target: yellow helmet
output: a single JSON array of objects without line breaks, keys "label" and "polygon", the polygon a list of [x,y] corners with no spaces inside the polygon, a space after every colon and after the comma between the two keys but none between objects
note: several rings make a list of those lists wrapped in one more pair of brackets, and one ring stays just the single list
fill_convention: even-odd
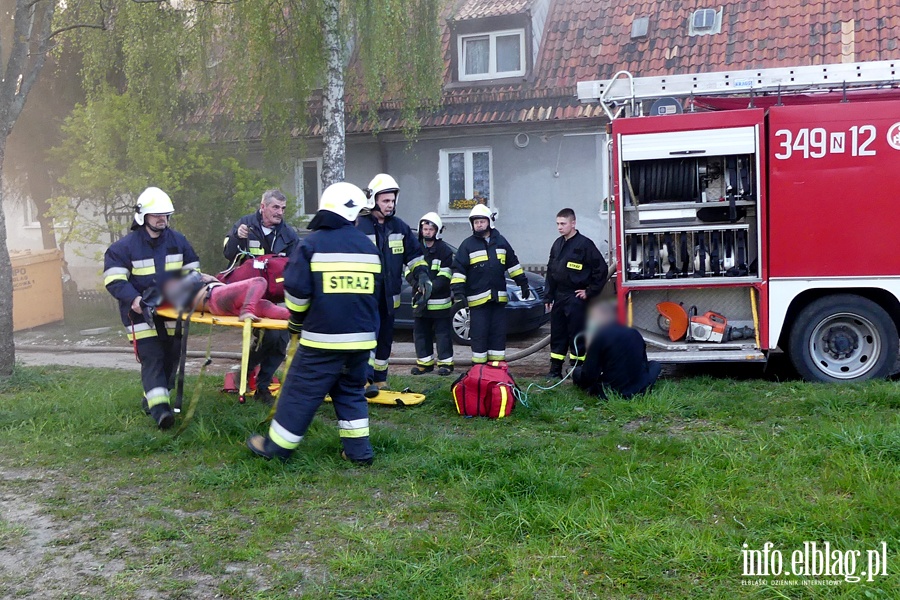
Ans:
[{"label": "yellow helmet", "polygon": [[352,222],[356,219],[359,213],[367,204],[367,200],[366,196],[362,190],[353,184],[345,182],[338,182],[329,186],[324,190],[319,203],[319,210],[326,210],[334,213]]},{"label": "yellow helmet", "polygon": [[174,207],[170,198],[164,191],[156,187],[148,187],[139,195],[135,208],[134,221],[140,226],[144,226],[144,216],[148,214],[155,214],[170,215],[174,213]]}]

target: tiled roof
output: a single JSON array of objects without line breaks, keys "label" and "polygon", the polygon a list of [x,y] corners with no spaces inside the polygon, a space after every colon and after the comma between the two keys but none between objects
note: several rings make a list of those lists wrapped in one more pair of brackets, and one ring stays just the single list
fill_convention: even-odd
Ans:
[{"label": "tiled roof", "polygon": [[516,14],[525,12],[529,7],[533,0],[463,0],[458,2],[455,9],[450,16],[453,20],[464,20]]},{"label": "tiled roof", "polygon": [[[806,1],[802,0],[732,0],[668,2],[634,0],[629,2],[592,2],[588,0],[566,0],[555,5],[543,55],[549,60],[544,76],[560,85],[573,85],[578,80],[608,78],[621,68],[639,76],[707,71],[867,61],[900,58],[900,12],[896,3],[877,0]],[[688,24],[692,13],[699,8],[722,9],[721,33],[690,37]],[[651,18],[647,38],[631,40],[632,19],[641,16]],[[567,22],[578,26],[559,27]]]},{"label": "tiled roof", "polygon": [[[450,23],[492,16],[527,13],[539,0],[458,0],[447,6],[441,42],[445,60],[443,104],[435,113],[422,113],[418,124],[423,128],[456,125],[601,118],[599,109],[579,106],[574,94],[577,81],[608,78],[621,69],[636,76],[893,59],[900,58],[900,11],[895,3],[884,0],[630,0],[551,0],[532,73],[519,81],[461,83],[452,81],[451,60],[454,49]],[[710,35],[689,36],[689,20],[694,11],[705,7],[722,11],[721,32]],[[399,130],[403,125],[395,102],[382,105],[380,130]],[[647,37],[631,39],[632,19],[643,16],[650,17]],[[348,134],[372,131],[370,123],[348,117]],[[319,135],[319,128],[315,124],[307,129],[295,129],[295,135]],[[252,135],[253,127],[233,135]],[[206,116],[219,114],[213,109]]]},{"label": "tiled roof", "polygon": [[[584,119],[604,119],[604,112],[599,104],[582,104],[569,97],[555,98],[496,101],[445,105],[442,109],[431,112],[422,112],[419,118],[419,125],[422,129],[456,126],[496,124],[546,123]],[[216,116],[207,121],[207,128],[211,127],[210,139],[220,142],[260,139],[262,132],[259,122],[239,124],[223,116]],[[375,131],[396,131],[405,127],[400,109],[392,108],[380,110],[377,126],[367,119],[348,116],[346,134],[363,134]],[[291,137],[317,137],[323,135],[323,126],[320,119],[314,118],[307,127],[293,127]],[[197,139],[203,139],[208,130],[196,130]]]}]

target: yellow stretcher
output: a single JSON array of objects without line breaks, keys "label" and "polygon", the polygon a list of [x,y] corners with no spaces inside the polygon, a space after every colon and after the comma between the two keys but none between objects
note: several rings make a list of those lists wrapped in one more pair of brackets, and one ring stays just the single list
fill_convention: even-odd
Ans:
[{"label": "yellow stretcher", "polygon": [[[256,323],[249,320],[242,321],[236,316],[218,316],[207,313],[195,313],[190,318],[191,323],[196,323],[234,327],[242,327],[243,333],[241,355],[241,369],[239,391],[239,402],[244,403],[246,399],[249,357],[251,342],[252,328],[267,329],[275,329],[286,330],[288,321],[284,320],[261,318]],[[170,319],[177,319],[179,315],[176,309],[169,307],[159,307],[156,312],[161,316]]]},{"label": "yellow stretcher", "polygon": [[[249,320],[241,321],[237,316],[217,316],[207,313],[194,313],[190,319],[191,323],[196,323],[237,327],[241,327],[243,331],[241,358],[241,369],[239,389],[239,402],[244,403],[246,399],[249,358],[252,328],[269,329],[287,329],[287,320],[261,318],[256,323]],[[407,391],[399,392],[382,389],[376,397],[366,399],[371,404],[378,404],[394,406],[410,406],[422,403],[425,399],[425,395]],[[162,307],[157,309],[156,313],[165,318],[178,319],[178,311],[170,307]],[[286,362],[284,371],[286,375],[291,362]],[[326,397],[326,401],[330,401],[330,397]]]}]

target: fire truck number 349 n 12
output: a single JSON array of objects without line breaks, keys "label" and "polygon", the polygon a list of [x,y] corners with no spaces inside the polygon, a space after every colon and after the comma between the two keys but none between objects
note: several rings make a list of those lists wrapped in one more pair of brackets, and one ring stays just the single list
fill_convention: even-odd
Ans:
[{"label": "fire truck number 349 n 12", "polygon": [[[775,132],[776,143],[779,151],[774,154],[775,159],[785,160],[795,157],[818,159],[830,154],[848,154],[854,157],[876,156],[877,151],[871,147],[878,134],[875,124],[853,125],[848,131],[835,131],[829,132],[824,128],[802,128],[794,132],[787,129],[780,129]],[[887,132],[887,142],[893,148],[900,151],[900,123],[894,123]]]}]

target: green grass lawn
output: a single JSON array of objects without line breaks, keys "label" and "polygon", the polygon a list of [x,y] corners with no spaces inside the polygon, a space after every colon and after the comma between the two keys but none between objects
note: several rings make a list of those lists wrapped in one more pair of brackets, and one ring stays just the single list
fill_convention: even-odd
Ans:
[{"label": "green grass lawn", "polygon": [[[565,384],[556,390],[530,394],[530,408],[517,407],[511,418],[498,421],[459,418],[448,396],[448,379],[395,378],[393,387],[409,385],[430,395],[424,405],[403,409],[375,407],[370,410],[376,465],[365,469],[341,462],[333,410],[325,405],[294,458],[286,464],[255,459],[243,445],[248,434],[263,430],[266,408],[218,393],[219,378],[206,378],[196,417],[181,437],[157,431],[139,409],[140,386],[137,374],[96,370],[20,368],[0,389],[0,588],[12,598],[403,598],[900,598],[900,394],[894,382],[838,386],[700,377],[661,382],[648,398],[600,403]],[[772,542],[789,570],[791,553],[808,541],[829,542],[832,549],[862,551],[855,573],[866,569],[866,552],[887,543],[888,575],[852,583],[840,577],[744,577],[742,551]],[[841,580],[838,586],[777,585],[822,579]]]}]

